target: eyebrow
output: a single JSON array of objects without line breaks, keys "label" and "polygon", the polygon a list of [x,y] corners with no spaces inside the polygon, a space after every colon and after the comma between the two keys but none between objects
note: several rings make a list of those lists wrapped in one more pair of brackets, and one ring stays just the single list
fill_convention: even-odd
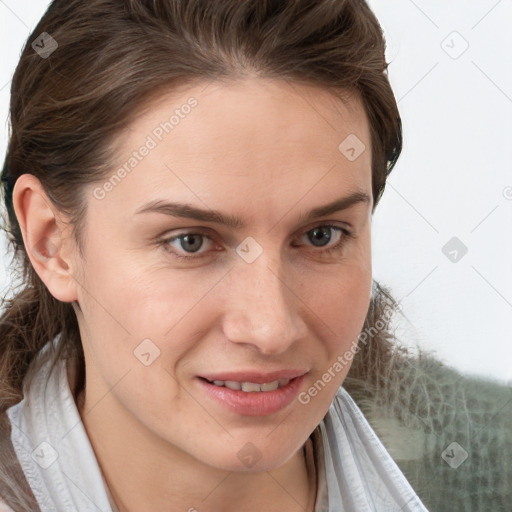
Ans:
[{"label": "eyebrow", "polygon": [[[160,213],[175,217],[192,219],[204,222],[216,223],[224,225],[233,229],[240,229],[245,227],[245,223],[241,218],[220,212],[215,210],[198,208],[185,203],[173,202],[169,202],[162,200],[155,200],[141,206],[140,208],[136,210],[135,215],[143,213],[153,212]],[[345,210],[357,204],[363,203],[366,204],[371,202],[370,196],[366,192],[360,191],[356,191],[347,196],[339,198],[327,204],[315,208],[304,214],[299,218],[299,222],[304,222],[340,211]]]}]

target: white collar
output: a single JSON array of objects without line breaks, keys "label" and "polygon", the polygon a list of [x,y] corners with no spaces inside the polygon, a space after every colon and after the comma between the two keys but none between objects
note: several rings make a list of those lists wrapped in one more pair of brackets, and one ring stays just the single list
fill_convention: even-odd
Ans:
[{"label": "white collar", "polygon": [[6,411],[11,421],[11,439],[19,461],[29,484],[42,512],[82,511],[87,512],[113,512],[106,492],[105,483],[93,450],[88,438],[69,386],[65,359],[60,359],[48,379],[49,361],[46,361],[40,371],[35,375],[31,385],[23,400]]},{"label": "white collar", "polygon": [[415,512],[428,512],[425,507],[356,404],[343,387],[340,387],[326,415],[312,434],[319,482],[315,512],[377,512],[386,511]]}]

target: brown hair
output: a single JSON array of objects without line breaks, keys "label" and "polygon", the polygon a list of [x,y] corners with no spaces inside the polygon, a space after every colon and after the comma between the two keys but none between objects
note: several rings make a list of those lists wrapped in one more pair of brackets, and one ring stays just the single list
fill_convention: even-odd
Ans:
[{"label": "brown hair", "polygon": [[[29,173],[37,177],[55,206],[70,217],[78,247],[82,247],[81,233],[85,217],[84,185],[100,181],[111,172],[112,162],[109,153],[116,136],[157,91],[200,81],[232,80],[249,75],[289,80],[325,88],[341,97],[349,90],[361,97],[370,125],[372,149],[372,189],[375,208],[384,190],[387,177],[399,156],[402,146],[401,122],[394,95],[388,81],[384,37],[378,21],[364,0],[134,0],[54,0],[24,46],[11,86],[10,120],[11,127],[9,144],[1,179],[7,217],[4,228],[14,249],[13,259],[17,265],[22,287],[6,303],[0,321],[0,413],[23,398],[23,381],[28,386],[36,370],[30,364],[47,342],[60,334],[57,352],[50,351],[54,360],[63,355],[76,358],[79,372],[75,394],[84,383],[84,361],[74,304],[60,302],[51,295],[33,268],[27,255],[12,204],[13,187],[20,174]],[[357,362],[374,353],[374,360],[384,356],[376,345],[367,344],[354,361],[350,374],[364,377],[370,367]],[[43,59],[30,44],[44,31],[58,43],[58,49]]]}]

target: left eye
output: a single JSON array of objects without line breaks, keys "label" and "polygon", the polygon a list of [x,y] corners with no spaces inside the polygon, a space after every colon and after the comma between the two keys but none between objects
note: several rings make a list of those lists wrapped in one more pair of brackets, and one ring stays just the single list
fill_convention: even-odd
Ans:
[{"label": "left eye", "polygon": [[[199,232],[185,232],[163,240],[159,243],[170,253],[175,257],[179,259],[190,259],[199,258],[207,253],[208,245],[214,245],[213,241],[207,234]],[[319,248],[326,247],[323,251],[319,249],[318,253],[328,253],[336,250],[345,245],[344,240],[352,236],[346,229],[333,225],[321,225],[309,230],[302,235],[300,239],[305,239],[315,247]],[[199,252],[201,248],[205,248],[206,244],[206,250]],[[179,251],[183,252],[180,255]]]},{"label": "left eye", "polygon": [[308,240],[312,242],[314,246],[318,247],[322,247],[326,245],[331,241],[332,237],[332,230],[336,231],[336,243],[340,239],[345,231],[341,228],[337,226],[331,226],[328,225],[324,226],[319,226],[312,229],[306,232],[304,236],[308,238]]}]

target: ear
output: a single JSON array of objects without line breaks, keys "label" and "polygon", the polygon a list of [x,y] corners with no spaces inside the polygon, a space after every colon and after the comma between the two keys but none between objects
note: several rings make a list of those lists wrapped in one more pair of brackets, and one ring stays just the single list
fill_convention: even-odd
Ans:
[{"label": "ear", "polygon": [[77,300],[77,289],[78,283],[74,277],[75,264],[74,259],[75,251],[73,246],[74,240],[70,235],[71,230],[70,225],[65,223],[58,211],[45,192],[41,182],[34,176],[30,174],[23,174],[17,179],[13,191],[13,205],[20,228],[27,254],[35,270],[50,292],[57,299],[64,302],[72,302]]}]

